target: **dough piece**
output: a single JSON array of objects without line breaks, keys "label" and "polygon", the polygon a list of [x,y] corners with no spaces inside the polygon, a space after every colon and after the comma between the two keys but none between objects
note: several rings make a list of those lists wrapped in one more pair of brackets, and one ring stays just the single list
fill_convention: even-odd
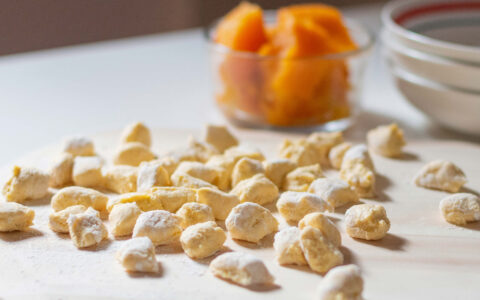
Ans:
[{"label": "dough piece", "polygon": [[213,167],[218,170],[218,178],[212,183],[220,189],[224,191],[230,190],[231,184],[231,178],[234,166],[238,160],[236,159],[238,158],[222,155],[214,155],[207,161],[206,166]]},{"label": "dough piece", "polygon": [[56,212],[52,212],[49,216],[49,226],[51,230],[60,233],[69,233],[68,222],[67,224],[68,219],[71,214],[76,214],[85,212],[87,209],[87,207],[83,205],[74,205],[66,208],[60,211]]},{"label": "dough piece", "polygon": [[159,270],[159,266],[156,257],[155,252],[155,248],[153,244],[149,238],[145,237],[139,237],[137,238],[133,238],[129,240],[124,242],[119,249],[116,254],[116,258],[119,263],[124,267],[126,271],[133,272],[144,272],[157,273]]},{"label": "dough piece", "polygon": [[152,199],[152,195],[147,192],[132,192],[110,197],[106,207],[110,213],[116,205],[128,203],[135,203],[142,211],[146,211],[163,209],[162,202],[156,199]]},{"label": "dough piece", "polygon": [[137,181],[136,185],[137,187],[137,191],[142,192],[146,191],[153,187],[158,186],[170,186],[171,184],[169,173],[167,171],[162,165],[162,164],[156,161],[149,162],[142,162],[139,167]]},{"label": "dough piece", "polygon": [[311,183],[316,179],[324,176],[321,168],[319,164],[307,166],[297,168],[287,174],[285,178],[283,186],[283,190],[288,191],[304,192],[307,191]]},{"label": "dough piece", "polygon": [[48,195],[49,175],[36,168],[22,168],[18,166],[13,166],[12,175],[3,188],[2,192],[6,199],[5,201],[22,203],[28,200],[40,199]]},{"label": "dough piece", "polygon": [[445,220],[450,223],[458,225],[466,225],[466,223],[471,222],[480,221],[480,198],[475,195],[467,193],[459,193],[448,196],[440,201],[440,209]]},{"label": "dough piece", "polygon": [[240,202],[253,202],[258,204],[263,205],[273,202],[278,198],[279,192],[277,186],[273,183],[263,174],[258,174],[250,178],[242,181],[235,186],[231,192],[231,194],[238,196]]},{"label": "dough piece", "polygon": [[466,177],[462,170],[450,161],[440,160],[436,160],[431,162],[430,162],[420,169],[420,170],[415,177],[414,181],[416,185],[425,188],[441,190],[453,193],[457,193],[460,189],[467,181]]},{"label": "dough piece", "polygon": [[340,178],[347,182],[355,191],[359,197],[371,198],[375,197],[375,176],[373,164],[367,149],[366,145],[358,145],[349,149],[345,154],[340,171]]},{"label": "dough piece", "polygon": [[223,153],[227,149],[238,145],[238,141],[235,136],[233,136],[226,126],[208,124],[206,127],[205,132],[204,140],[208,143],[214,146],[219,152],[219,153]]},{"label": "dough piece", "polygon": [[277,159],[271,160],[264,161],[265,174],[279,189],[282,188],[284,180],[287,174],[296,168],[297,168],[297,164],[289,159]]},{"label": "dough piece", "polygon": [[108,198],[106,195],[93,189],[81,187],[73,186],[61,189],[53,196],[51,202],[51,206],[54,211],[58,211],[63,210],[68,207],[76,205],[83,205],[87,207],[91,207],[100,212],[105,211]]},{"label": "dough piece", "polygon": [[173,173],[172,178],[178,177],[178,174],[186,174],[191,176],[202,180],[208,183],[212,184],[216,181],[219,174],[219,170],[213,167],[205,165],[199,162],[186,161],[180,163],[175,172]]},{"label": "dough piece", "polygon": [[190,136],[188,139],[188,149],[192,150],[196,158],[195,160],[204,163],[208,160],[211,156],[219,154],[219,152],[215,147],[210,144],[200,141]]},{"label": "dough piece", "polygon": [[214,221],[213,211],[208,205],[194,202],[190,202],[185,204],[175,213],[179,217],[181,221],[180,225],[184,229],[195,224],[210,221]]},{"label": "dough piece", "polygon": [[61,153],[53,163],[50,169],[50,177],[49,186],[57,188],[65,186],[73,183],[72,173],[73,173],[74,156],[72,154],[64,152],[66,153]]},{"label": "dough piece", "polygon": [[289,191],[282,193],[276,205],[279,212],[282,217],[288,222],[296,222],[303,218],[306,215],[310,213],[316,212],[333,211],[333,207],[321,197],[317,195],[311,193],[299,192],[294,192]]},{"label": "dough piece", "polygon": [[108,233],[107,229],[100,219],[98,211],[94,210],[93,208],[89,207],[85,212],[77,214],[70,214],[70,215],[67,221],[70,235],[72,241],[77,248],[84,248],[99,244],[103,240],[108,237]]},{"label": "dough piece", "polygon": [[263,261],[252,255],[238,252],[230,252],[221,255],[214,259],[210,264],[209,268],[213,275],[240,285],[246,286],[261,285],[268,285],[273,284],[274,278],[270,273],[263,262]]},{"label": "dough piece", "polygon": [[102,167],[104,163],[103,159],[97,156],[78,156],[74,158],[73,173],[72,175],[74,184],[78,186],[89,187],[104,187],[104,178],[102,172]]},{"label": "dough piece", "polygon": [[194,189],[182,187],[155,187],[150,190],[149,194],[151,198],[153,203],[160,203],[164,209],[170,212],[175,213],[183,204],[196,201],[196,190]]},{"label": "dough piece", "polygon": [[137,219],[142,212],[138,206],[135,202],[131,203],[122,203],[114,206],[111,211],[109,215],[109,219],[110,231],[114,236],[120,236],[131,235]]},{"label": "dough piece", "polygon": [[277,261],[280,265],[287,265],[291,264],[300,265],[307,265],[300,243],[300,230],[296,227],[291,226],[283,229],[275,234],[273,246],[275,250],[275,253]]},{"label": "dough piece", "polygon": [[104,184],[107,189],[111,191],[119,194],[135,192],[137,188],[138,169],[135,167],[124,165],[118,165],[114,166],[110,166],[104,170]]},{"label": "dough piece", "polygon": [[141,162],[148,161],[155,159],[155,154],[153,154],[149,148],[143,144],[138,142],[132,142],[120,145],[114,156],[113,160],[114,164],[118,165],[122,165],[139,166]]},{"label": "dough piece", "polygon": [[342,167],[341,166],[345,153],[354,145],[350,144],[352,143],[344,142],[333,147],[330,151],[328,156],[330,164],[333,168],[338,170]]},{"label": "dough piece", "polygon": [[74,156],[94,156],[95,154],[94,144],[92,140],[90,138],[82,136],[75,136],[77,137],[72,137],[66,140],[64,144],[64,152],[70,153]]},{"label": "dough piece", "polygon": [[147,147],[151,147],[151,136],[149,128],[144,125],[144,124],[140,122],[136,122],[129,125],[125,128],[122,134],[121,138],[121,142],[124,143],[137,142],[141,143]]},{"label": "dough piece", "polygon": [[315,145],[306,139],[301,139],[293,141],[288,139],[285,139],[280,147],[279,154],[280,158],[288,159],[296,163],[300,167],[307,166],[315,164],[319,164],[321,162],[321,158],[318,154]]},{"label": "dough piece", "polygon": [[341,235],[339,231],[335,225],[328,217],[321,213],[316,212],[308,214],[301,219],[298,225],[299,229],[302,229],[309,226],[319,229],[324,237],[336,247],[341,247]]},{"label": "dough piece", "polygon": [[220,191],[216,189],[208,188],[202,188],[197,190],[197,202],[205,204],[211,207],[213,214],[214,218],[218,220],[225,220],[232,209],[234,207],[240,203],[238,196]]},{"label": "dough piece", "polygon": [[265,159],[264,155],[261,152],[258,148],[247,145],[239,145],[230,148],[225,151],[224,154],[225,156],[230,157],[235,159],[235,163],[242,158],[246,157],[249,158],[260,161],[264,161]]},{"label": "dough piece", "polygon": [[180,219],[176,215],[164,210],[152,210],[141,214],[138,218],[133,231],[133,237],[138,237],[145,236],[149,238],[155,246],[168,244],[177,242],[182,231],[180,224]]},{"label": "dough piece", "polygon": [[346,265],[333,268],[322,280],[317,290],[317,294],[316,299],[323,300],[362,300],[363,284],[363,280],[361,276],[360,269],[354,265]]},{"label": "dough piece", "polygon": [[329,271],[330,269],[343,263],[343,255],[337,248],[337,247],[326,238],[319,229],[314,228],[309,225],[301,230],[300,239],[301,246],[307,262],[312,270],[319,273],[324,273]]},{"label": "dough piece", "polygon": [[187,188],[198,189],[204,187],[217,188],[214,185],[207,182],[203,180],[181,172],[175,171],[173,175],[171,177],[171,181],[174,186],[179,187],[183,187]]},{"label": "dough piece", "polygon": [[241,159],[236,163],[232,173],[232,186],[234,187],[241,181],[252,177],[257,174],[261,174],[266,173],[261,162],[257,160],[254,160],[246,157]]},{"label": "dough piece", "polygon": [[226,239],[226,235],[222,228],[221,228],[213,221],[208,221],[190,226],[183,231],[180,238],[181,245],[186,254],[193,259],[202,259],[210,256],[221,250]]},{"label": "dough piece", "polygon": [[248,202],[240,204],[233,208],[225,221],[226,227],[232,238],[246,241],[254,243],[258,243],[261,239],[267,235],[277,231],[278,229],[278,222],[269,210],[255,203]]},{"label": "dough piece", "polygon": [[369,240],[378,240],[383,238],[387,233],[390,228],[390,222],[387,217],[385,209],[383,206],[376,204],[361,204],[353,206],[346,211],[345,216],[346,231],[348,235],[354,238]]},{"label": "dough piece", "polygon": [[343,142],[343,136],[342,132],[316,132],[308,136],[307,141],[313,145],[317,153],[317,157],[320,157],[318,162],[322,165],[328,165],[329,163],[328,155],[331,149],[335,146]]},{"label": "dough piece", "polygon": [[399,157],[402,153],[402,149],[406,144],[404,137],[403,130],[399,128],[397,124],[394,123],[389,125],[379,126],[371,130],[367,134],[367,142],[370,149],[374,152],[380,155],[387,157]]},{"label": "dough piece", "polygon": [[356,192],[344,181],[340,179],[332,178],[320,178],[313,181],[309,188],[307,192],[313,193],[320,196],[326,201],[334,208],[340,207],[347,204],[351,203],[355,203],[359,202],[359,198]]},{"label": "dough piece", "polygon": [[175,158],[171,156],[165,156],[155,160],[149,161],[149,164],[155,165],[157,164],[165,169],[169,175],[170,177],[176,169],[178,165],[180,162]]},{"label": "dough piece", "polygon": [[21,231],[27,230],[33,224],[33,220],[35,216],[35,212],[30,208],[18,203],[8,202],[0,202],[0,232],[4,232]]}]

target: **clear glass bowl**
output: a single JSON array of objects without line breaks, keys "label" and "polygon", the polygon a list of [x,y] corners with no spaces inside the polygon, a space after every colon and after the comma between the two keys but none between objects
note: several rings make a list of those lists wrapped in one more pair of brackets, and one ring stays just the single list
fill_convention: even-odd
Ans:
[{"label": "clear glass bowl", "polygon": [[[215,29],[218,21],[207,27],[205,32],[209,43],[214,92],[214,96],[220,109],[229,120],[241,126],[252,127],[263,127],[283,129],[311,129],[330,131],[343,130],[351,124],[353,118],[358,112],[365,66],[374,39],[369,31],[357,22],[347,19],[346,24],[351,36],[358,46],[357,50],[335,54],[302,58],[284,58],[277,56],[264,56],[250,52],[236,51],[217,43],[213,39]],[[274,21],[274,12],[265,13],[267,23]]]}]

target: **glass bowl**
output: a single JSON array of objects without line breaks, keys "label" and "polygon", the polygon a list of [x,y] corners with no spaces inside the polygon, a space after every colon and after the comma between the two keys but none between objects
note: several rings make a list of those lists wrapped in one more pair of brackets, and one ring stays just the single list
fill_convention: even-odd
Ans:
[{"label": "glass bowl", "polygon": [[[344,130],[350,125],[354,116],[358,113],[365,66],[374,38],[365,27],[353,20],[346,19],[346,25],[352,38],[359,48],[353,51],[328,55],[299,58],[283,58],[279,56],[268,56],[250,52],[236,51],[215,42],[213,38],[218,20],[205,29],[205,34],[209,44],[209,51],[213,80],[214,96],[219,108],[230,121],[238,125],[246,127],[284,129],[306,129],[331,131]],[[266,24],[274,22],[275,11],[265,12]]]}]

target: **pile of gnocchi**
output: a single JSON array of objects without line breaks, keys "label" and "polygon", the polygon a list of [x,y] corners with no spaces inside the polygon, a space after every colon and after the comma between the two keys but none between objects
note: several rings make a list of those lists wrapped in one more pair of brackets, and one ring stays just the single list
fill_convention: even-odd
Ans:
[{"label": "pile of gnocchi", "polygon": [[[392,158],[401,156],[405,142],[403,132],[396,124],[377,127],[367,133],[367,144],[345,143],[341,132],[315,133],[297,140],[285,140],[280,146],[277,159],[267,159],[258,149],[240,144],[238,140],[225,126],[207,125],[201,140],[190,137],[187,147],[158,157],[151,151],[151,132],[143,123],[134,123],[125,128],[118,148],[113,157],[106,159],[96,154],[93,141],[85,137],[75,137],[66,141],[63,150],[48,172],[33,168],[15,166],[2,191],[6,201],[0,202],[0,232],[26,230],[34,223],[35,211],[24,205],[28,200],[45,198],[51,190],[55,192],[50,203],[52,211],[49,217],[49,227],[53,232],[68,233],[74,245],[79,248],[93,247],[111,235],[115,237],[132,236],[122,244],[116,255],[117,261],[129,272],[159,272],[159,266],[155,253],[155,246],[179,243],[186,255],[193,259],[203,259],[218,254],[210,263],[209,269],[215,276],[243,286],[274,284],[275,279],[262,260],[250,254],[232,251],[220,254],[228,235],[235,240],[258,243],[268,235],[274,234],[273,246],[277,262],[281,265],[303,265],[320,274],[326,274],[317,290],[318,299],[362,299],[363,281],[359,268],[354,265],[341,266],[345,260],[340,249],[342,242],[339,230],[327,214],[342,206],[351,205],[345,212],[345,231],[352,239],[377,240],[384,238],[391,227],[385,208],[378,204],[359,204],[359,198],[375,198],[376,173],[369,152]],[[433,161],[424,166],[413,180],[420,187],[442,190],[453,194],[440,201],[440,210],[446,221],[459,225],[480,220],[480,199],[473,194],[457,193],[466,182],[466,175],[450,161]],[[271,211],[272,204],[280,216],[289,225],[279,231],[279,217]],[[339,170],[337,177],[326,177],[323,172],[326,167]],[[225,221],[225,231],[216,221]]]}]

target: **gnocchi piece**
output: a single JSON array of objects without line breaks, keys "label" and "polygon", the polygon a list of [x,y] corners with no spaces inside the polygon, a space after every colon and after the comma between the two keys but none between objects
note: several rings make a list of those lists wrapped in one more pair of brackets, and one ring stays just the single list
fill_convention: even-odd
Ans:
[{"label": "gnocchi piece", "polygon": [[300,237],[300,243],[307,262],[310,268],[314,271],[320,273],[328,272],[330,269],[343,263],[343,255],[334,244],[327,240],[320,230],[311,226],[307,226],[301,230]]},{"label": "gnocchi piece", "polygon": [[171,184],[169,173],[167,171],[162,165],[161,163],[155,161],[153,162],[142,162],[139,167],[136,185],[138,192],[144,192],[155,186],[170,186]]},{"label": "gnocchi piece", "polygon": [[4,232],[21,231],[27,230],[32,224],[35,216],[35,212],[30,208],[18,203],[10,202],[0,202],[0,232]]},{"label": "gnocchi piece", "polygon": [[171,156],[165,156],[158,159],[150,161],[149,163],[154,164],[158,164],[158,165],[163,167],[167,172],[170,177],[176,169],[178,165],[180,162],[175,158]]},{"label": "gnocchi piece", "polygon": [[57,188],[58,187],[62,187],[67,185],[73,183],[73,176],[72,178],[73,171],[74,157],[72,154],[64,152],[66,153],[61,153],[53,163],[50,169],[50,177],[49,186]]},{"label": "gnocchi piece", "polygon": [[363,284],[363,280],[359,268],[354,265],[347,265],[343,266],[339,266],[334,268],[323,278],[318,287],[316,295],[316,299],[323,300],[337,300],[341,299],[350,300],[362,300]]},{"label": "gnocchi piece", "polygon": [[352,146],[352,144],[348,142],[344,142],[333,147],[330,151],[328,155],[329,161],[331,166],[335,169],[339,170],[341,167],[342,162],[345,154]]},{"label": "gnocchi piece", "polygon": [[287,265],[291,264],[300,265],[307,265],[300,243],[300,232],[299,228],[292,226],[283,229],[275,234],[273,246],[274,248],[277,261],[280,265]]},{"label": "gnocchi piece", "polygon": [[443,216],[446,221],[453,224],[460,225],[464,225],[469,222],[480,221],[480,198],[474,194],[464,193],[459,193],[457,194],[451,195],[441,200],[440,205],[440,209]]},{"label": "gnocchi piece", "polygon": [[178,174],[186,174],[191,176],[202,180],[208,183],[213,184],[216,180],[219,175],[218,169],[210,166],[205,165],[199,162],[191,161],[186,161],[180,163],[175,172],[173,173],[172,178],[178,177]]},{"label": "gnocchi piece", "polygon": [[406,144],[404,136],[403,130],[399,128],[397,124],[394,123],[389,125],[379,126],[371,130],[367,134],[367,139],[368,147],[374,152],[380,155],[387,157],[399,157],[402,153],[402,149]]},{"label": "gnocchi piece", "polygon": [[131,235],[137,219],[142,212],[138,206],[134,201],[130,203],[122,203],[114,206],[111,211],[109,215],[109,219],[110,231],[114,236],[120,236]]},{"label": "gnocchi piece", "polygon": [[116,254],[116,258],[119,263],[124,267],[126,271],[131,272],[144,272],[157,273],[159,270],[159,266],[156,257],[155,252],[155,248],[153,244],[149,238],[145,237],[140,237],[136,238],[133,238],[123,243],[119,249]]},{"label": "gnocchi piece", "polygon": [[133,237],[140,237],[144,236],[149,238],[155,246],[168,244],[177,242],[182,231],[180,224],[180,219],[176,215],[164,210],[151,210],[153,211],[144,212],[139,216],[133,230]]},{"label": "gnocchi piece", "polygon": [[450,161],[440,160],[435,160],[422,167],[415,177],[414,181],[417,186],[431,189],[435,189],[455,193],[459,191],[460,189],[467,181],[465,174],[461,169]]},{"label": "gnocchi piece", "polygon": [[137,142],[149,147],[151,146],[151,134],[149,128],[142,123],[141,122],[137,122],[129,125],[125,128],[122,134],[121,139],[122,143],[126,143]]},{"label": "gnocchi piece", "polygon": [[307,166],[297,168],[287,174],[285,178],[283,186],[283,190],[287,191],[306,192],[313,181],[319,178],[324,176],[321,168],[319,164]]},{"label": "gnocchi piece", "polygon": [[78,186],[89,187],[104,187],[104,178],[102,172],[102,167],[104,163],[103,159],[97,156],[78,156],[74,158],[73,172],[73,176],[72,174],[74,184]]},{"label": "gnocchi piece", "polygon": [[386,214],[385,208],[383,206],[376,204],[359,204],[351,207],[346,211],[345,216],[346,231],[348,235],[354,238],[369,240],[378,240],[383,238],[387,233],[390,228],[390,222]]},{"label": "gnocchi piece", "polygon": [[95,154],[94,144],[92,140],[90,138],[82,136],[76,136],[70,138],[66,140],[65,141],[63,151],[72,154],[74,157],[79,156],[94,156]]},{"label": "gnocchi piece", "polygon": [[106,207],[108,212],[112,212],[115,206],[121,204],[130,203],[134,203],[143,211],[148,211],[153,210],[164,209],[161,201],[157,199],[151,199],[153,198],[150,193],[136,192],[127,193],[114,196],[109,199]]},{"label": "gnocchi piece", "polygon": [[263,261],[252,255],[238,252],[228,252],[230,253],[225,253],[215,258],[210,264],[209,268],[213,275],[223,279],[228,280],[237,284],[245,286],[262,285],[269,285],[274,282],[274,278],[270,273],[263,262]]},{"label": "gnocchi piece", "polygon": [[309,226],[319,229],[324,237],[329,241],[336,247],[341,247],[341,235],[339,231],[335,225],[328,217],[321,213],[316,212],[308,214],[301,219],[298,225],[299,230]]},{"label": "gnocchi piece", "polygon": [[252,177],[257,174],[261,174],[265,173],[262,163],[260,161],[251,159],[247,157],[241,159],[236,163],[232,172],[232,186],[234,187],[241,181]]},{"label": "gnocchi piece", "polygon": [[160,203],[164,210],[174,213],[184,204],[190,202],[196,202],[196,191],[195,189],[180,187],[155,187],[150,190],[149,194],[151,198],[154,203]]},{"label": "gnocchi piece", "polygon": [[376,181],[373,164],[367,149],[365,145],[357,145],[349,149],[345,154],[340,171],[340,178],[348,183],[355,191],[358,195],[360,197],[370,198],[375,197],[375,181]]},{"label": "gnocchi piece", "polygon": [[288,173],[297,168],[297,164],[289,159],[276,159],[274,160],[268,160],[264,162],[265,175],[276,185],[279,189],[283,187],[283,183],[285,178]]},{"label": "gnocchi piece", "polygon": [[264,155],[261,152],[258,148],[247,145],[238,145],[227,149],[224,153],[225,156],[230,157],[235,159],[235,163],[242,158],[247,157],[256,160],[260,161],[264,161],[265,159]]},{"label": "gnocchi piece", "polygon": [[273,202],[278,198],[279,192],[277,186],[273,183],[263,174],[258,174],[242,181],[235,186],[230,193],[235,195],[239,197],[240,202],[253,202],[258,204],[263,205]]},{"label": "gnocchi piece", "polygon": [[48,195],[49,175],[36,168],[22,168],[18,166],[13,166],[12,175],[3,188],[2,192],[7,201],[22,203],[28,200],[40,199]]},{"label": "gnocchi piece", "polygon": [[190,136],[188,140],[188,149],[192,150],[192,152],[195,156],[195,160],[203,163],[207,161],[211,156],[219,154],[219,152],[215,147],[210,144],[200,141]]},{"label": "gnocchi piece", "polygon": [[303,218],[306,215],[310,213],[317,212],[332,211],[333,207],[321,197],[317,195],[311,193],[299,192],[294,192],[289,191],[282,193],[276,205],[279,212],[282,217],[288,222],[296,222]]},{"label": "gnocchi piece", "polygon": [[106,205],[108,200],[108,196],[100,192],[93,189],[81,187],[73,186],[71,187],[66,187],[61,189],[52,197],[51,204],[52,209],[57,212],[71,206],[78,205],[83,205],[87,207],[91,207],[98,211],[102,212],[106,210]]},{"label": "gnocchi piece", "polygon": [[310,142],[306,139],[301,139],[294,141],[287,139],[283,141],[280,147],[279,154],[280,158],[288,159],[296,163],[300,167],[317,164],[321,162],[321,157],[318,155],[317,150],[313,143]]},{"label": "gnocchi piece", "polygon": [[254,243],[258,243],[261,239],[267,235],[277,231],[278,229],[278,222],[269,210],[255,203],[248,202],[237,205],[232,210],[225,221],[226,227],[232,238],[246,241]]},{"label": "gnocchi piece", "polygon": [[175,214],[180,218],[180,226],[184,229],[195,224],[210,221],[214,221],[213,211],[208,205],[194,202],[185,203]]},{"label": "gnocchi piece", "polygon": [[312,182],[307,192],[313,193],[320,196],[326,201],[334,208],[340,207],[349,203],[355,203],[359,202],[359,198],[356,192],[344,181],[340,179],[332,178],[319,178]]},{"label": "gnocchi piece", "polygon": [[322,165],[328,165],[329,160],[328,157],[330,150],[335,146],[343,142],[343,136],[342,132],[316,132],[307,137],[307,141],[313,145],[316,151],[319,158],[318,162]]},{"label": "gnocchi piece", "polygon": [[225,220],[232,209],[234,207],[240,203],[239,199],[236,195],[223,192],[216,189],[208,188],[202,188],[197,190],[197,202],[210,206],[212,210],[214,218],[218,220]]},{"label": "gnocchi piece", "polygon": [[130,142],[125,144],[120,145],[115,154],[113,160],[114,164],[118,165],[122,165],[139,166],[141,162],[155,160],[155,154],[151,152],[149,148],[143,144],[138,142]]},{"label": "gnocchi piece", "polygon": [[111,191],[119,194],[135,192],[137,189],[138,171],[139,170],[135,167],[124,165],[114,165],[104,169],[104,184],[107,189]]},{"label": "gnocchi piece", "polygon": [[84,248],[92,246],[97,245],[103,240],[107,238],[108,232],[105,226],[101,220],[98,211],[90,207],[84,212],[76,214],[70,214],[67,221],[70,235],[72,241],[77,248]]},{"label": "gnocchi piece", "polygon": [[76,214],[85,212],[87,209],[87,207],[83,205],[74,205],[66,208],[60,211],[56,212],[52,212],[49,216],[49,226],[51,230],[60,233],[69,233],[68,222],[67,224],[68,219],[71,214]]},{"label": "gnocchi piece", "polygon": [[203,180],[192,176],[185,173],[175,171],[173,175],[171,177],[171,181],[174,186],[179,187],[183,187],[188,188],[197,189],[205,187],[215,188],[217,187]]},{"label": "gnocchi piece", "polygon": [[222,228],[221,228],[213,221],[207,221],[209,222],[198,223],[187,228],[182,233],[180,239],[181,245],[186,254],[193,259],[202,259],[210,256],[221,250],[226,239],[226,235]]},{"label": "gnocchi piece", "polygon": [[222,155],[214,155],[206,162],[206,166],[213,167],[218,170],[218,174],[217,179],[212,183],[222,190],[226,191],[230,189],[231,183],[231,178],[234,167],[238,159],[233,157]]},{"label": "gnocchi piece", "polygon": [[222,153],[227,149],[238,145],[238,141],[236,137],[230,132],[226,126],[207,124],[205,131],[204,140],[208,143],[215,147],[220,153]]}]

